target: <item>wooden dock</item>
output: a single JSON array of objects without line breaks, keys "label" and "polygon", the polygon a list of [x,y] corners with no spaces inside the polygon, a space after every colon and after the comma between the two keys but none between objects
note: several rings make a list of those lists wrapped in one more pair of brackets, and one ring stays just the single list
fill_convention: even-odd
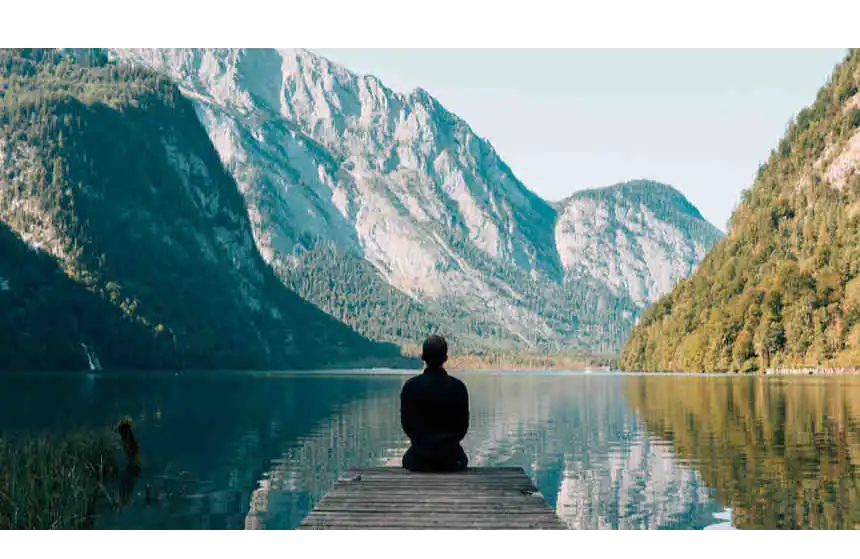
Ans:
[{"label": "wooden dock", "polygon": [[521,468],[472,468],[456,473],[413,473],[400,468],[350,469],[323,498],[297,529],[567,529]]}]

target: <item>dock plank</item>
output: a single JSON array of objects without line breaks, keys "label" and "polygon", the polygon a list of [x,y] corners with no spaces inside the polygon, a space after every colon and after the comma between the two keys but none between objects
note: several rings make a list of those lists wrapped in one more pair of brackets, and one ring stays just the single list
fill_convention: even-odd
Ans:
[{"label": "dock plank", "polygon": [[298,529],[567,529],[565,525],[552,509],[522,469],[506,467],[502,468],[472,468],[456,473],[417,473],[398,468],[350,469],[321,500],[300,525]]}]

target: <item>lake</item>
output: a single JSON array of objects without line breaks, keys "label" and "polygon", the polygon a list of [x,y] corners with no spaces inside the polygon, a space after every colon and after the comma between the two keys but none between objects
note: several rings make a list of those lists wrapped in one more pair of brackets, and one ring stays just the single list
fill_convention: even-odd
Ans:
[{"label": "lake", "polygon": [[[470,390],[471,426],[463,445],[474,466],[522,466],[570,528],[630,529],[811,528],[860,528],[860,503],[857,498],[857,464],[860,459],[860,380],[856,377],[822,378],[783,378],[595,373],[457,373]],[[398,464],[408,444],[399,426],[399,392],[409,373],[264,373],[40,374],[0,376],[0,432],[62,432],[74,427],[110,425],[123,414],[133,418],[142,449],[144,473],[135,488],[136,497],[127,508],[100,516],[97,528],[294,529],[346,468]],[[157,501],[147,504],[143,496],[147,483]]]}]

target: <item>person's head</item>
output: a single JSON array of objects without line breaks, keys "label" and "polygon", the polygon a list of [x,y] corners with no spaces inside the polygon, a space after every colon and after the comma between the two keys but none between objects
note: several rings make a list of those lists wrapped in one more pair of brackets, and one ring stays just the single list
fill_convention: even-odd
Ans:
[{"label": "person's head", "polygon": [[442,335],[430,335],[425,341],[423,345],[421,358],[429,367],[441,367],[447,361],[448,355],[448,348],[447,343]]}]

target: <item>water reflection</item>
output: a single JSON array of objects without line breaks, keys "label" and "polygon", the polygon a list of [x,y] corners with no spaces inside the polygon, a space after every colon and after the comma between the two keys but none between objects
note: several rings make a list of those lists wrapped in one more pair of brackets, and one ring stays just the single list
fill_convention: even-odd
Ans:
[{"label": "water reflection", "polygon": [[[854,527],[860,515],[854,498],[858,437],[857,427],[860,384],[849,379],[763,379],[668,377],[632,377],[608,374],[576,375],[472,373],[460,375],[470,389],[472,422],[464,446],[474,466],[522,466],[570,528]],[[104,514],[96,525],[108,528],[295,528],[347,468],[398,464],[407,444],[399,426],[399,392],[407,375],[249,374],[206,374],[194,375],[65,375],[0,377],[0,431],[65,430],[72,426],[111,424],[120,414],[133,417],[143,451],[143,472],[129,506],[118,513]],[[150,503],[145,500],[145,487],[150,486]]]},{"label": "water reflection", "polygon": [[626,401],[624,390],[625,377],[610,375],[519,375],[512,377],[494,375],[465,378],[473,395],[473,406],[481,415],[474,419],[466,447],[475,465],[515,465],[524,467],[536,481],[537,486],[564,521],[572,528],[686,528],[701,527],[714,522],[713,513],[718,509],[693,468],[678,466],[666,445],[653,445]]},{"label": "water reflection", "polygon": [[806,378],[784,379],[748,378],[636,377],[628,380],[628,397],[649,430],[659,439],[670,443],[677,456],[691,461],[708,486],[714,488],[717,501],[732,510],[734,525],[743,528],[805,528],[828,529],[860,527],[860,503],[857,499],[857,469],[860,447],[860,382],[855,378]]},{"label": "water reflection", "polygon": [[328,417],[320,420],[310,429],[269,461],[270,466],[262,476],[251,496],[249,508],[245,521],[245,529],[263,529],[294,528],[333,485],[337,478],[349,468],[398,464],[407,444],[400,430],[399,419],[399,400],[400,378],[388,378],[388,391],[362,397],[350,403],[333,407]]},{"label": "water reflection", "polygon": [[[6,433],[42,431],[61,432],[84,426],[104,427],[124,414],[133,418],[143,454],[143,474],[136,484],[136,494],[130,506],[114,514],[105,514],[96,522],[98,527],[113,528],[244,529],[250,498],[264,472],[270,468],[270,460],[301,444],[302,439],[319,437],[318,426],[347,403],[385,391],[398,390],[398,378],[291,375],[268,377],[258,375],[205,373],[176,376],[161,374],[98,375],[94,380],[80,374],[0,376],[0,431]],[[146,504],[145,493],[147,484],[151,487],[151,503]]]},{"label": "water reflection", "polygon": [[[495,375],[482,373],[461,375],[471,392],[471,428],[463,444],[473,466],[522,466],[535,480],[537,487],[572,528],[644,528],[701,527],[718,522],[713,515],[720,511],[693,467],[677,465],[668,447],[650,441],[626,403],[623,376]],[[295,527],[347,468],[398,464],[408,444],[399,426],[399,390],[405,378],[400,378],[388,389],[338,407],[272,461],[252,494],[245,528],[286,528]]]}]

